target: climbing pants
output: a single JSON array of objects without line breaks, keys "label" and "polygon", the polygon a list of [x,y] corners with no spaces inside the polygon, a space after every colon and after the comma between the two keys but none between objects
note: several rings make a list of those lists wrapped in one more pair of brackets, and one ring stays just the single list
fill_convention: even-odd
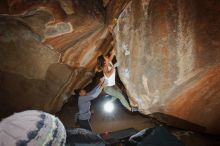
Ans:
[{"label": "climbing pants", "polygon": [[113,99],[111,100],[114,100],[119,99],[123,106],[126,107],[130,112],[131,110],[131,108],[128,102],[125,97],[122,93],[121,89],[116,85],[112,86],[110,86],[104,87],[104,91],[106,94],[111,95]]}]

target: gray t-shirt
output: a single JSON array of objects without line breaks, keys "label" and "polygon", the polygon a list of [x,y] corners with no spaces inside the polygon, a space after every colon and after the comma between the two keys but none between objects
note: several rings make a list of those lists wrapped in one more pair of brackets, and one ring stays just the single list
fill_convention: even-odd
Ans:
[{"label": "gray t-shirt", "polygon": [[78,118],[80,120],[86,120],[90,119],[91,115],[90,108],[91,104],[91,100],[92,100],[98,97],[98,96],[101,92],[102,90],[99,86],[98,84],[95,88],[94,88],[84,96],[79,96],[78,103],[79,112],[78,115],[79,113]]}]

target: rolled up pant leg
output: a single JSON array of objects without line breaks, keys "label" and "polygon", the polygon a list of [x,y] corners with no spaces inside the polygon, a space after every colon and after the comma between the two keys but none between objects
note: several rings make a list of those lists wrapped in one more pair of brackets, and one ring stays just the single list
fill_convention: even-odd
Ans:
[{"label": "rolled up pant leg", "polygon": [[127,109],[131,111],[131,108],[128,102],[125,97],[122,93],[122,92],[119,87],[118,88],[115,84],[114,86],[109,86],[111,87],[108,86],[104,88],[104,92],[109,95],[113,96],[113,100],[118,99],[119,99],[123,106],[127,108]]}]

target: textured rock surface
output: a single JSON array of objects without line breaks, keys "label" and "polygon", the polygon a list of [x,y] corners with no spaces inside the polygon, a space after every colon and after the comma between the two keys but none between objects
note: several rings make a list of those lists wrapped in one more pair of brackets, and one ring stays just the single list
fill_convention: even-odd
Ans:
[{"label": "textured rock surface", "polygon": [[147,114],[155,112],[163,112],[206,127],[208,132],[220,132],[220,126],[217,124],[220,119],[220,81],[219,74],[220,52],[220,28],[219,30],[220,21],[219,12],[220,2],[216,0],[207,1],[203,0],[136,0],[130,2],[120,16],[117,24],[114,30],[116,42],[117,54],[117,58],[120,64],[119,71],[120,77],[125,85],[130,98],[131,103],[139,107],[140,112]]},{"label": "textured rock surface", "polygon": [[[4,0],[0,2],[0,60],[0,90],[1,104],[0,106],[1,116],[5,116],[13,112],[28,109],[40,109],[45,111],[54,112],[59,111],[63,104],[74,88],[79,88],[86,84],[91,77],[97,56],[105,52],[108,48],[98,50],[103,43],[109,35],[104,25],[103,9],[101,1],[93,0],[78,1],[78,0],[53,1],[37,0],[39,1],[32,0],[28,1],[22,0]],[[108,41],[103,44],[111,43]]]},{"label": "textured rock surface", "polygon": [[[121,1],[118,4],[116,0],[109,1],[95,0],[36,0],[1,0],[0,3],[0,96],[1,100],[0,105],[0,117],[4,117],[14,112],[29,109],[39,109],[50,112],[56,112],[60,110],[62,106],[74,89],[81,88],[87,84],[92,78],[97,56],[107,53],[113,46],[113,40],[112,36],[108,31],[105,23],[111,24],[114,18],[118,16],[128,1],[127,0]],[[109,14],[108,18],[104,17]]]},{"label": "textured rock surface", "polygon": [[219,74],[220,68],[220,26],[220,2],[216,0],[122,0],[36,0],[0,0],[0,96],[1,100],[0,107],[0,112],[6,115],[12,112],[27,109],[39,109],[51,112],[57,112],[74,89],[85,86],[92,77],[97,56],[107,52],[113,46],[113,38],[106,28],[106,24],[112,27],[116,23],[113,34],[117,51],[117,59],[120,65],[119,70],[120,77],[126,87],[132,106],[139,106],[139,111],[144,114],[159,112],[171,115],[206,127],[208,132],[219,133],[220,129],[218,122],[220,118],[220,78]]}]

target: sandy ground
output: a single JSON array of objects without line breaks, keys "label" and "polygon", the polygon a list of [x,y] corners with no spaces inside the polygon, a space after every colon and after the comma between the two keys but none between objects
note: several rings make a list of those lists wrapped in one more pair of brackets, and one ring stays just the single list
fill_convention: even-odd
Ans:
[{"label": "sandy ground", "polygon": [[[101,98],[99,98],[92,102],[92,106],[91,108],[92,110],[91,125],[94,132],[99,133],[115,131],[128,128],[134,128],[138,130],[142,130],[142,129],[155,126],[146,116],[142,115],[138,112],[131,112],[126,110],[118,101],[114,102],[115,108],[113,112],[114,113],[108,113],[104,112],[103,108],[103,104],[105,101]],[[61,120],[67,128],[71,128],[78,127],[78,126],[74,124],[74,114],[78,111],[75,101],[70,101],[72,102],[67,103],[57,115]]]},{"label": "sandy ground", "polygon": [[[93,132],[97,133],[110,132],[124,129],[129,128],[134,128],[138,130],[141,130],[146,128],[153,127],[157,125],[154,121],[147,116],[141,115],[140,113],[136,112],[132,113],[128,111],[117,101],[113,104],[115,104],[115,108],[114,112],[110,114],[103,111],[103,107],[104,99],[102,98],[98,98],[92,102],[92,106],[91,108],[94,113],[92,114],[91,121]],[[218,136],[207,135],[193,132],[192,131],[188,131],[172,129],[172,132],[187,146],[220,146],[220,137]],[[67,129],[72,128],[78,127],[78,126],[74,124],[74,114],[77,112],[78,108],[75,100],[71,100],[71,101],[65,104],[60,112],[56,114],[64,124]]]}]

